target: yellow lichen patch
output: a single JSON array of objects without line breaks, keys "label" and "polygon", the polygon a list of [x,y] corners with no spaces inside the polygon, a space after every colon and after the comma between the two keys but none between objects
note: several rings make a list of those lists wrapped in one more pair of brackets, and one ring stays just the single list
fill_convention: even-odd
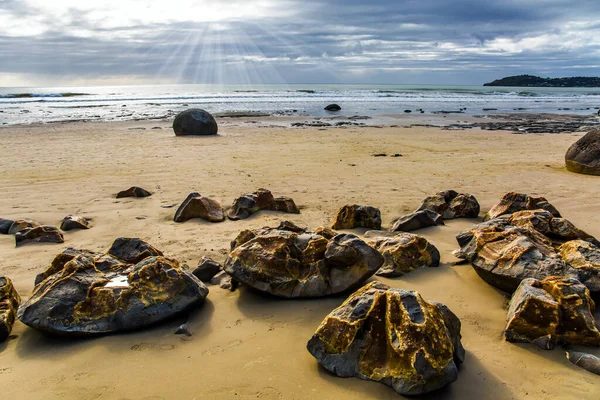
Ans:
[{"label": "yellow lichen patch", "polygon": [[586,241],[580,240],[573,240],[563,244],[559,249],[559,253],[563,260],[573,267],[579,269],[600,270],[600,258],[586,257],[586,254],[590,254],[595,251],[598,251],[597,247]]},{"label": "yellow lichen patch", "polygon": [[[0,328],[3,326],[6,330],[5,334],[7,335],[11,330],[15,320],[16,310],[18,309],[21,299],[14,287],[11,280],[6,277],[0,276]],[[1,329],[0,329],[0,342],[2,334]]]}]

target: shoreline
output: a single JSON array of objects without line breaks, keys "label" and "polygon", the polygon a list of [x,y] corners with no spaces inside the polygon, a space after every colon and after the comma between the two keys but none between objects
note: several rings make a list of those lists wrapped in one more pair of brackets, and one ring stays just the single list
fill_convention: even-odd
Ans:
[{"label": "shoreline", "polygon": [[[0,218],[31,218],[45,224],[57,224],[65,215],[75,213],[92,218],[91,230],[67,232],[62,245],[31,245],[15,248],[13,236],[0,235],[0,249],[3,255],[0,271],[12,279],[23,300],[30,296],[35,275],[45,269],[55,255],[66,247],[103,251],[119,236],[138,237],[193,268],[204,255],[223,262],[231,241],[241,229],[275,225],[286,219],[310,228],[329,224],[339,208],[349,202],[379,207],[386,227],[394,218],[414,210],[423,198],[446,188],[474,194],[482,206],[481,216],[509,190],[547,197],[577,227],[598,237],[600,231],[597,177],[569,173],[564,166],[564,151],[584,133],[514,135],[507,131],[443,130],[438,128],[368,127],[364,126],[284,128],[276,124],[290,121],[269,117],[252,124],[245,118],[220,121],[218,137],[175,137],[168,121],[88,122],[0,127],[4,174],[0,178]],[[396,399],[403,398],[384,385],[352,378],[342,379],[326,373],[306,350],[306,343],[323,318],[349,294],[313,300],[284,300],[256,294],[242,287],[232,293],[212,285],[206,302],[191,314],[189,324],[193,337],[173,335],[184,316],[142,331],[83,340],[66,340],[45,336],[17,322],[9,340],[1,345],[0,385],[6,398],[83,399],[252,399],[335,399]],[[457,381],[442,390],[418,398],[555,399],[594,398],[599,378],[569,363],[561,348],[544,352],[533,345],[507,343],[503,338],[507,296],[482,281],[470,265],[452,265],[457,233],[472,226],[477,220],[453,220],[442,226],[417,231],[440,249],[441,267],[418,270],[399,278],[374,278],[394,287],[418,290],[425,299],[445,303],[462,321],[462,342],[468,354]],[[211,224],[200,220],[173,223],[174,207],[194,190],[229,207],[235,197],[261,187],[293,198],[302,213],[298,215],[264,211],[242,221]],[[145,199],[114,199],[115,193],[135,184],[155,193]],[[401,153],[403,157],[373,157],[379,153]],[[587,352],[600,355],[599,349],[584,348]],[[347,230],[362,236],[363,229]]]}]

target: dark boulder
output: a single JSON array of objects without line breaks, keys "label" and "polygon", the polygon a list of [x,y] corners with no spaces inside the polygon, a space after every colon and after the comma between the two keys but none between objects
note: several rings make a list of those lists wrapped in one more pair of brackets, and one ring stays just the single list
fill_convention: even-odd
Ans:
[{"label": "dark boulder", "polygon": [[591,354],[573,351],[567,351],[566,356],[569,361],[575,365],[595,374],[600,376],[600,358],[595,356]]},{"label": "dark boulder", "polygon": [[383,263],[383,257],[374,249],[354,235],[338,235],[330,239],[310,232],[298,233],[292,231],[264,228],[262,232],[243,231],[234,241],[236,245],[225,262],[224,270],[236,280],[253,288],[277,296],[290,298],[303,297],[319,297],[342,292],[359,284],[374,274]]},{"label": "dark boulder", "polygon": [[189,194],[187,198],[183,202],[176,211],[174,217],[174,222],[183,222],[195,218],[200,218],[212,222],[222,222],[225,218],[224,211],[221,205],[217,202],[209,198],[203,197],[198,193],[194,192]]},{"label": "dark boulder", "polygon": [[64,238],[61,232],[58,228],[50,226],[40,226],[33,228],[28,228],[15,232],[15,241],[17,247],[31,243],[64,243]]},{"label": "dark boulder", "polygon": [[344,303],[325,318],[307,345],[307,349],[325,369],[340,377],[352,377],[379,382],[389,386],[402,395],[419,395],[439,389],[455,381],[458,376],[457,365],[464,361],[464,351],[460,339],[460,320],[445,305],[426,301],[415,291],[391,288],[379,282],[372,282],[352,294]]},{"label": "dark boulder", "polygon": [[140,187],[139,187],[134,186],[126,190],[121,191],[117,193],[116,198],[127,198],[131,197],[138,198],[142,198],[151,196],[153,194]]},{"label": "dark boulder", "polygon": [[509,192],[502,197],[499,203],[495,204],[485,216],[484,221],[493,219],[503,215],[509,215],[519,211],[543,209],[551,213],[555,217],[561,217],[561,216],[557,209],[543,197],[533,197],[523,193]]},{"label": "dark boulder", "polygon": [[324,109],[324,110],[332,112],[340,111],[341,109],[341,107],[337,104],[328,104]]},{"label": "dark boulder", "polygon": [[[18,316],[21,321],[33,328],[49,333],[65,335],[80,336],[112,333],[143,328],[172,317],[197,305],[208,295],[208,289],[198,279],[180,267],[177,261],[154,255],[143,257],[150,254],[153,247],[137,239],[120,239],[111,248],[113,254],[98,254],[83,252],[62,265],[60,269],[52,266],[56,271],[37,284],[31,297],[18,309]],[[113,261],[116,253],[126,258],[106,263],[105,257]]]},{"label": "dark boulder", "polygon": [[212,278],[222,270],[222,265],[219,263],[207,257],[202,257],[200,264],[196,267],[192,273],[197,278],[203,282],[210,282]]},{"label": "dark boulder", "polygon": [[351,229],[356,228],[381,229],[381,213],[379,209],[371,206],[353,204],[355,205],[345,205],[339,210],[332,224],[332,229]]},{"label": "dark boulder", "polygon": [[163,253],[146,242],[137,238],[126,238],[122,237],[115,240],[107,253],[112,256],[131,264],[137,263],[148,257],[163,256]]},{"label": "dark boulder", "polygon": [[2,218],[0,218],[0,234],[9,234],[10,227],[13,225],[14,222],[15,221]]},{"label": "dark boulder", "polygon": [[87,219],[79,216],[73,215],[69,215],[64,218],[61,223],[60,229],[64,231],[68,231],[76,229],[89,229],[89,223]]},{"label": "dark boulder", "polygon": [[532,342],[545,349],[552,349],[557,344],[576,344],[590,346],[600,346],[600,335],[593,314],[595,306],[587,288],[576,279],[567,277],[551,276],[540,281],[532,278],[523,280],[513,295],[509,308],[505,336],[507,340],[515,342]]},{"label": "dark boulder", "polygon": [[453,190],[448,190],[437,193],[436,195],[425,198],[417,210],[417,211],[426,210],[430,210],[442,215],[442,219],[467,218],[476,218],[479,214],[480,210],[480,206],[474,195],[463,193],[459,193]]},{"label": "dark boulder", "polygon": [[274,197],[270,190],[261,188],[255,192],[241,196],[235,200],[227,215],[228,219],[235,220],[245,219],[253,214],[261,210],[266,210],[297,214],[301,212],[294,202],[292,198],[284,196],[278,197]]},{"label": "dark boulder", "polygon": [[180,112],[175,118],[173,124],[173,129],[176,136],[197,135],[216,135],[218,132],[218,126],[216,121],[210,113],[201,109],[191,109]]},{"label": "dark boulder", "polygon": [[392,225],[390,229],[393,232],[408,232],[432,226],[440,225],[444,225],[443,219],[441,215],[426,208],[425,210],[417,211],[411,214],[398,218],[392,222]]},{"label": "dark boulder", "polygon": [[4,342],[9,336],[12,330],[15,320],[17,310],[21,301],[21,299],[13,285],[11,280],[7,277],[0,275],[0,343]]},{"label": "dark boulder", "polygon": [[589,132],[572,145],[567,151],[565,157],[566,166],[568,170],[576,173],[592,175],[600,175],[600,130],[594,130]]},{"label": "dark boulder", "polygon": [[436,247],[431,244],[424,237],[408,233],[400,233],[391,238],[382,238],[369,243],[373,247],[381,253],[384,258],[384,263],[380,269],[376,272],[376,275],[388,277],[398,277],[417,269],[425,267],[435,267],[439,266],[440,260],[440,254]]}]

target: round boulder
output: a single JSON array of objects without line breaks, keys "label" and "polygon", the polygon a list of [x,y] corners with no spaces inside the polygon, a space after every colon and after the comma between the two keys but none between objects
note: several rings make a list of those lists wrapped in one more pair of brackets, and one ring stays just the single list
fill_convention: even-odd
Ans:
[{"label": "round boulder", "polygon": [[328,104],[324,109],[324,110],[334,112],[340,111],[341,109],[341,107],[337,104]]},{"label": "round boulder", "polygon": [[173,129],[176,136],[197,135],[216,135],[218,131],[217,123],[212,115],[206,111],[201,109],[190,109],[182,112],[177,115],[173,123]]},{"label": "round boulder", "polygon": [[567,151],[565,157],[566,166],[568,170],[576,173],[592,175],[600,175],[600,130],[594,130],[589,132],[572,145]]}]

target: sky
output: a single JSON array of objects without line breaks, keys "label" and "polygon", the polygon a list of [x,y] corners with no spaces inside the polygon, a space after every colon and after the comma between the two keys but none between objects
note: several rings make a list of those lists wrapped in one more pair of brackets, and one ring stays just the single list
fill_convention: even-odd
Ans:
[{"label": "sky", "polygon": [[211,84],[316,83],[476,85],[509,75],[528,74],[551,77],[600,75],[600,6],[593,0],[289,0],[0,0],[0,87],[21,86],[76,86],[185,83]]}]

